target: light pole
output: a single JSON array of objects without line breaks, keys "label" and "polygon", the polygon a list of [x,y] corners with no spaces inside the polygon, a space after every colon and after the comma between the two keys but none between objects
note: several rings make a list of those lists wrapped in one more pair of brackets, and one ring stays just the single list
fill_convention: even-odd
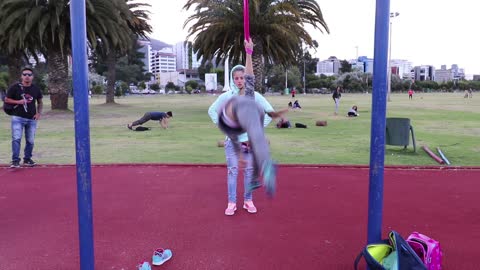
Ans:
[{"label": "light pole", "polygon": [[388,63],[387,78],[388,82],[387,85],[388,89],[387,94],[387,101],[391,101],[390,95],[391,93],[391,75],[392,77],[391,70],[391,45],[392,29],[392,25],[391,18],[393,18],[399,16],[399,12],[392,12],[390,13],[389,32],[389,44]]},{"label": "light pole", "polygon": [[306,95],[306,72],[305,74],[306,68],[306,62],[305,64],[306,52],[304,48],[303,53],[303,81],[304,91],[304,95]]},{"label": "light pole", "polygon": [[285,77],[286,75],[285,82],[285,94],[289,95],[287,94],[289,94],[288,91],[288,68],[286,68]]}]

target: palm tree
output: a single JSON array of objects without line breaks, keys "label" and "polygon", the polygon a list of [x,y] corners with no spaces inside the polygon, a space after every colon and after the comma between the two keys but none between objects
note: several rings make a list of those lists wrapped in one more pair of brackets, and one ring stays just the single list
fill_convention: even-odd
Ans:
[{"label": "palm tree", "polygon": [[[63,0],[50,1],[44,0],[28,1],[30,0],[4,0],[0,6],[2,22],[7,22],[1,27],[9,33],[8,38],[15,38],[11,43],[10,53],[17,48],[22,48],[25,46],[35,46],[35,51],[43,53],[46,57],[48,65],[48,84],[52,105],[52,109],[67,109],[68,91],[69,88],[67,84],[68,70],[68,63],[67,59],[70,37],[70,25],[68,21],[69,8],[67,2]],[[31,39],[39,40],[36,45],[31,44]]]},{"label": "palm tree", "polygon": [[[8,2],[2,2],[0,5],[0,21],[2,22],[0,25],[0,52],[6,56],[9,76],[9,85],[19,81],[21,69],[28,61],[28,54],[35,56],[36,59],[36,46],[31,45],[38,43],[38,39],[36,37],[27,35],[26,32],[27,26],[25,21],[19,21],[15,20],[15,16],[11,16],[7,17],[5,6],[8,5]],[[7,27],[12,24],[17,24],[16,28]],[[28,38],[24,38],[25,35]]]},{"label": "palm tree", "polygon": [[[295,63],[295,58],[302,50],[302,43],[312,47],[314,42],[309,33],[303,27],[308,24],[321,32],[325,31],[329,33],[328,27],[324,19],[319,4],[314,0],[250,0],[249,11],[251,36],[254,43],[253,65],[256,78],[255,89],[262,89],[262,84],[264,77],[264,65],[266,61],[286,66]],[[243,38],[243,2],[236,0],[215,0],[211,1],[201,0],[188,0],[183,8],[187,10],[194,7],[195,13],[186,20],[184,27],[192,23],[189,29],[188,37],[194,36],[194,49],[199,57],[202,56],[204,60],[217,58],[217,62],[222,61],[227,57],[234,62],[241,62],[244,56]]]},{"label": "palm tree", "polygon": [[[0,46],[8,40],[8,50],[9,56],[14,56],[26,49],[30,49],[35,52],[40,52],[46,56],[48,68],[48,87],[50,95],[52,109],[68,110],[68,95],[70,87],[67,80],[68,74],[68,56],[71,50],[70,9],[70,0],[3,0],[0,4],[0,19],[2,23],[0,27]],[[128,29],[124,19],[118,11],[120,4],[123,0],[113,0],[109,1],[97,0],[86,0],[87,30],[87,37],[91,46],[95,47],[100,39],[105,47],[114,47],[123,42],[129,40],[128,35],[123,35],[124,29]],[[108,33],[109,38],[105,38]]]},{"label": "palm tree", "polygon": [[[123,2],[119,7],[118,10],[120,18],[123,18],[123,21],[128,29],[123,29],[123,33],[128,39],[126,42],[118,43],[117,46],[101,48],[98,52],[102,58],[106,59],[107,65],[107,80],[106,103],[114,103],[115,93],[116,71],[116,64],[118,57],[125,55],[132,46],[132,42],[137,42],[137,37],[139,37],[147,39],[147,33],[152,33],[152,27],[148,24],[149,16],[149,11],[142,9],[145,7],[150,7],[150,5],[148,4],[125,0],[119,0]],[[106,39],[111,38],[107,34]],[[131,38],[133,34],[135,37]]]}]

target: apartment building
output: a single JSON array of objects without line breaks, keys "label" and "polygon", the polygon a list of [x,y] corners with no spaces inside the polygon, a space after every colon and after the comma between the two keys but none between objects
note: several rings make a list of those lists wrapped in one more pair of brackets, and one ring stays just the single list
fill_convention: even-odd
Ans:
[{"label": "apartment building", "polygon": [[423,65],[421,66],[415,66],[413,70],[414,70],[414,79],[417,81],[434,81],[435,79],[435,69],[433,66],[427,65]]},{"label": "apartment building", "polygon": [[173,52],[176,56],[177,61],[176,64],[176,69],[179,70],[195,70],[199,68],[201,64],[202,59],[197,57],[197,54],[193,51],[192,42],[183,41],[175,44],[173,48]]},{"label": "apartment building", "polygon": [[390,61],[390,65],[392,69],[392,74],[397,74],[400,78],[405,79],[411,79],[412,77],[411,72],[412,68],[412,64],[410,61],[401,59],[393,59]]},{"label": "apartment building", "polygon": [[319,61],[317,64],[317,75],[321,75],[321,74],[329,76],[336,74],[338,74],[341,65],[340,60],[339,60],[334,56],[330,56],[327,60]]}]

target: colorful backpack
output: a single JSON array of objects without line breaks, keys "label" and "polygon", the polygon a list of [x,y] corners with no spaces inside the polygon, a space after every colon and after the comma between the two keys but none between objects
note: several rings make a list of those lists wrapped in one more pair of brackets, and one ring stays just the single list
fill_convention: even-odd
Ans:
[{"label": "colorful backpack", "polygon": [[427,267],[428,270],[440,270],[442,269],[441,265],[442,253],[439,242],[425,235],[421,234],[417,232],[413,232],[407,239],[407,242],[412,248],[424,263]]},{"label": "colorful backpack", "polygon": [[423,262],[407,242],[395,231],[391,231],[389,234],[389,238],[377,243],[368,244],[357,257],[354,263],[354,269],[357,270],[359,262],[363,257],[370,270],[427,270],[427,268]]}]

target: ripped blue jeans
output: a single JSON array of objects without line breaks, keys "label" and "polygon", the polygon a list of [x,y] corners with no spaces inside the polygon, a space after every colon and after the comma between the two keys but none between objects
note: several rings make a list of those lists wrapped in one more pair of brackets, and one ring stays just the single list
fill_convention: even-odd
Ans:
[{"label": "ripped blue jeans", "polygon": [[[228,198],[228,202],[236,203],[236,197],[237,193],[236,191],[237,187],[237,183],[239,163],[239,158],[236,153],[235,149],[234,144],[229,138],[225,142],[225,151],[227,166],[227,178]],[[247,188],[252,180],[254,170],[253,165],[253,159],[251,151],[247,152],[243,152],[243,157],[246,163],[244,171],[244,190],[245,188],[244,197],[244,201],[252,200],[252,192],[247,192],[248,188]]]},{"label": "ripped blue jeans", "polygon": [[22,133],[25,132],[25,138],[26,144],[24,150],[24,159],[31,159],[34,146],[35,135],[37,126],[37,120],[29,119],[16,116],[12,116],[11,119],[12,141],[11,145],[12,147],[12,161],[20,161],[20,152],[22,136]]}]

